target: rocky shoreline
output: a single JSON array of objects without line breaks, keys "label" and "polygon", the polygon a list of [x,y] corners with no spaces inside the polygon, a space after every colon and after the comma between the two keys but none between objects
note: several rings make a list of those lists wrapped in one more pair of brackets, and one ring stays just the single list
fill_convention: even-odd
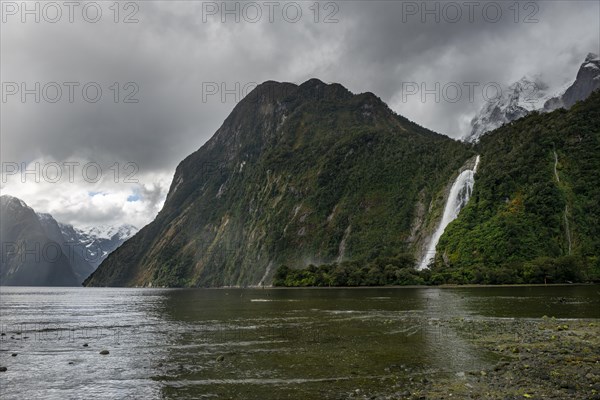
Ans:
[{"label": "rocky shoreline", "polygon": [[596,319],[560,320],[544,316],[537,319],[450,320],[443,323],[474,345],[478,350],[490,352],[500,360],[489,369],[460,372],[450,377],[434,378],[411,378],[408,382],[398,383],[394,394],[384,396],[352,395],[353,398],[366,398],[382,400],[403,399],[411,400],[422,399],[549,399],[562,400],[567,399],[600,400],[600,322]]}]

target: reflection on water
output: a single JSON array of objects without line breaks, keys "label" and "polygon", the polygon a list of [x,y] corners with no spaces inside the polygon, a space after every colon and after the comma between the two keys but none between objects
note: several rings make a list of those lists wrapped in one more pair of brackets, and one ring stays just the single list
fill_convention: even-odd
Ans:
[{"label": "reflection on water", "polygon": [[[208,398],[277,399],[285,397],[306,399],[343,398],[358,388],[367,393],[392,393],[404,380],[441,375],[482,368],[496,361],[489,355],[478,352],[446,322],[454,319],[537,318],[546,315],[561,318],[600,318],[599,288],[592,286],[547,287],[379,289],[249,289],[195,290],[41,288],[1,288],[0,365],[9,369],[0,374],[0,396],[4,399],[43,398]],[[103,349],[110,350],[110,355],[99,355]]]}]

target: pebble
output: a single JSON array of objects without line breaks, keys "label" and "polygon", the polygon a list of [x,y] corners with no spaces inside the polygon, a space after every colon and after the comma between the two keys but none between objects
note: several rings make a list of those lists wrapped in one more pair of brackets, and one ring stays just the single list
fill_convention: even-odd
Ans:
[{"label": "pebble", "polygon": [[103,350],[99,352],[99,354],[104,355],[108,355],[109,353],[109,351],[107,350]]},{"label": "pebble", "polygon": [[7,367],[0,367],[0,372],[6,372],[7,371]]},{"label": "pebble", "polygon": [[494,367],[494,371],[498,371],[509,365],[509,363],[507,362],[498,362]]},{"label": "pebble", "polygon": [[11,355],[12,357],[16,357],[17,355],[17,353],[12,353]]}]

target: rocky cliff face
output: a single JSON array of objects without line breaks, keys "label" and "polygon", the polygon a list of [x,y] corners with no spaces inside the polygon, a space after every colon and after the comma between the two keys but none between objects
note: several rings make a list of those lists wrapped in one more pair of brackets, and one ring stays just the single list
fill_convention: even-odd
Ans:
[{"label": "rocky cliff face", "polygon": [[89,262],[90,258],[87,255],[81,248],[80,243],[74,240],[69,240],[64,237],[60,224],[49,214],[45,213],[38,213],[37,216],[44,231],[49,238],[54,242],[60,245],[62,251],[69,260],[71,267],[77,278],[78,282],[82,282],[86,278],[94,271],[94,267]]},{"label": "rocky cliff face", "polygon": [[0,285],[27,286],[77,286],[80,281],[68,257],[64,252],[59,241],[58,243],[52,233],[45,230],[35,212],[22,201],[14,197],[4,195],[0,197],[0,238],[1,246]]},{"label": "rocky cliff face", "polygon": [[569,108],[577,102],[585,99],[590,96],[592,92],[600,89],[600,58],[597,54],[589,53],[584,62],[580,67],[575,81],[564,93],[549,100],[544,104],[544,111],[551,111],[558,108]]},{"label": "rocky cliff face", "polygon": [[269,284],[276,267],[284,263],[293,267],[345,259],[366,260],[379,256],[391,256],[408,253],[414,255],[424,226],[432,225],[424,212],[439,193],[443,193],[448,181],[473,153],[465,145],[427,130],[395,114],[378,98],[370,93],[354,95],[340,85],[311,80],[299,86],[287,83],[267,82],[258,87],[238,104],[216,133],[204,146],[181,162],[177,169],[164,207],[155,220],[109,256],[85,283],[89,286],[206,286]]}]

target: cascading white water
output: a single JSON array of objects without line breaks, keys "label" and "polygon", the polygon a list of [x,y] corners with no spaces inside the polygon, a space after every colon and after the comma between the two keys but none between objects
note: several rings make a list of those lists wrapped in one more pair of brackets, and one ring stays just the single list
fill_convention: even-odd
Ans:
[{"label": "cascading white water", "polygon": [[443,216],[438,227],[431,238],[428,248],[421,261],[418,268],[420,270],[427,268],[430,262],[434,259],[437,245],[444,231],[448,224],[457,218],[459,213],[468,202],[472,194],[474,183],[474,175],[476,174],[480,158],[478,155],[472,170],[468,169],[463,171],[456,179],[451,188],[444,210]]}]

